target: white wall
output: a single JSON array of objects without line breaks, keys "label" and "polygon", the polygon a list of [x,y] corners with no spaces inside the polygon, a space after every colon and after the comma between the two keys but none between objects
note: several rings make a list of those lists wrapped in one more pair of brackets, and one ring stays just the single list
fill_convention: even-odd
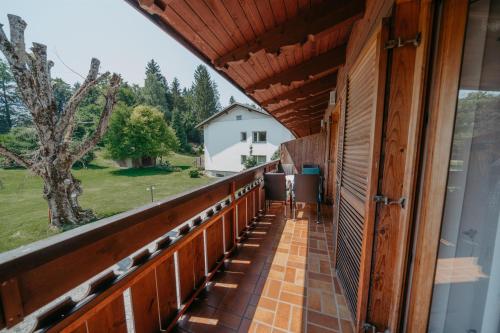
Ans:
[{"label": "white wall", "polygon": [[[281,143],[295,138],[287,129],[270,116],[248,110],[238,105],[227,113],[216,118],[204,126],[205,169],[209,171],[221,171],[238,172],[244,169],[241,163],[241,155],[249,155],[251,145],[253,149],[253,155],[266,155],[266,161],[270,161],[271,157],[278,148]],[[267,143],[252,143],[252,131],[267,131]],[[247,132],[247,138],[246,142],[240,142],[240,132]],[[242,115],[242,120],[235,120],[238,115]]]}]

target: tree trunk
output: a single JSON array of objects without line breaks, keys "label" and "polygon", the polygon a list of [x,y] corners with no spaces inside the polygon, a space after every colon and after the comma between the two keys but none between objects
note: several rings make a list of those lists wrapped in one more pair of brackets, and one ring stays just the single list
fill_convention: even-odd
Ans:
[{"label": "tree trunk", "polygon": [[[80,183],[71,173],[71,166],[97,145],[104,135],[112,112],[116,102],[116,96],[122,79],[116,73],[110,76],[109,72],[99,75],[99,60],[93,58],[85,81],[73,92],[61,113],[57,108],[50,71],[54,63],[47,59],[47,48],[44,44],[34,43],[29,54],[25,48],[24,31],[27,25],[20,17],[9,14],[10,41],[0,25],[0,50],[7,60],[24,103],[30,111],[39,141],[39,146],[29,159],[12,151],[0,144],[0,155],[12,160],[43,178],[44,182],[44,196],[48,203],[51,217],[51,226],[56,228],[87,223],[96,218],[91,210],[83,210],[78,203],[78,198],[82,191]],[[103,81],[108,81],[103,110],[100,116],[95,132],[80,143],[73,146],[73,134],[76,123],[75,117],[79,104],[94,87]],[[9,124],[12,125],[9,104],[7,103],[6,112]],[[4,94],[7,87],[3,86]]]},{"label": "tree trunk", "polygon": [[44,180],[44,198],[47,200],[50,212],[51,226],[57,228],[70,225],[77,225],[87,223],[95,219],[95,216],[91,210],[85,210],[81,208],[78,202],[78,197],[82,194],[82,190],[80,186],[80,181],[74,178],[70,170],[65,170],[54,167],[46,176],[42,176]]}]

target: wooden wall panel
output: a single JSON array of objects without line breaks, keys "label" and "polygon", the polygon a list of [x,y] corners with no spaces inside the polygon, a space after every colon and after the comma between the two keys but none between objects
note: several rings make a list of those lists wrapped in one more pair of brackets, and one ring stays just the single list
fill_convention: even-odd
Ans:
[{"label": "wooden wall panel", "polygon": [[[87,330],[81,331],[84,332],[93,333],[106,332],[127,333],[127,328],[125,315],[124,298],[121,294],[108,304],[104,308],[100,310],[86,322]],[[79,332],[78,330],[74,332]]]},{"label": "wooden wall panel", "polygon": [[207,247],[207,256],[208,272],[212,271],[212,269],[216,266],[217,262],[223,255],[223,228],[222,217],[207,229],[206,231]]},{"label": "wooden wall panel", "polygon": [[228,251],[232,249],[234,245],[235,233],[235,226],[233,216],[234,209],[225,214],[224,217],[225,242],[225,247],[226,251]]},{"label": "wooden wall panel", "polygon": [[247,198],[247,225],[251,224],[252,222],[253,217],[255,216],[254,213],[254,203],[253,196],[255,192],[254,190]]},{"label": "wooden wall panel", "polygon": [[242,234],[246,227],[246,220],[247,222],[246,213],[246,198],[237,203],[237,234],[240,235]]},{"label": "wooden wall panel", "polygon": [[131,298],[133,313],[135,331],[139,333],[147,333],[158,332],[160,328],[158,305],[156,286],[156,278],[155,271],[153,270],[130,287]]},{"label": "wooden wall panel", "polygon": [[161,329],[166,330],[172,319],[175,315],[177,311],[177,305],[176,284],[175,271],[174,258],[171,254],[164,262],[160,263],[156,269],[157,290]]},{"label": "wooden wall panel", "polygon": [[190,297],[194,290],[195,285],[194,280],[193,271],[194,259],[194,255],[192,250],[192,246],[189,247],[190,243],[178,250],[178,261],[180,289],[180,300],[182,304]]},{"label": "wooden wall panel", "polygon": [[325,170],[324,159],[325,161],[325,152],[326,136],[324,131],[320,133],[289,141],[281,144],[280,154],[281,162],[284,164],[293,164],[295,168],[295,172],[300,173],[303,164],[315,164],[319,165],[323,175]]},{"label": "wooden wall panel", "polygon": [[202,282],[205,278],[205,263],[204,252],[205,254],[204,247],[204,239],[203,234],[199,234],[199,235],[195,237],[192,241],[192,251],[194,255],[193,266],[193,271],[194,285],[196,289]]}]

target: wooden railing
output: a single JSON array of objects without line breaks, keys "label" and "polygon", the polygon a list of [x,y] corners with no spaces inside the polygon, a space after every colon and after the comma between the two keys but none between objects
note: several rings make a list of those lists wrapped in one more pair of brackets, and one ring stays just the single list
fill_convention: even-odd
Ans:
[{"label": "wooden railing", "polygon": [[[130,292],[131,311],[136,332],[156,332],[160,330],[169,330],[193,299],[204,287],[223,262],[231,253],[249,225],[264,206],[263,173],[275,169],[278,163],[274,161],[163,201],[107,218],[0,255],[0,328],[12,327],[36,311],[37,317],[35,330],[59,332],[84,332],[127,331],[124,292]],[[80,300],[62,296],[87,282],[88,292]],[[116,268],[116,263],[130,257],[130,266],[120,273]],[[48,309],[39,310],[54,302]]]}]

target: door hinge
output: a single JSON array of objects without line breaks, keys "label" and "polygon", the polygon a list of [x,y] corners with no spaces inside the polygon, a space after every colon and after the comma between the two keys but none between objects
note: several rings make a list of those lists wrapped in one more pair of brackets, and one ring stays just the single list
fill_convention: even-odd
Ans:
[{"label": "door hinge", "polygon": [[383,331],[377,331],[376,326],[370,323],[367,323],[365,322],[362,327],[363,331],[369,333],[390,333],[390,331],[391,330],[387,329]]},{"label": "door hinge", "polygon": [[405,40],[404,40],[400,37],[393,39],[387,41],[384,46],[385,49],[390,49],[403,47],[409,45],[413,45],[411,46],[417,47],[420,45],[421,39],[421,34],[422,33],[418,32],[415,37],[416,38]]},{"label": "door hinge", "polygon": [[402,208],[405,208],[406,201],[406,197],[402,197],[399,199],[398,200],[390,199],[386,196],[382,195],[377,195],[375,196],[374,197],[374,201],[377,203],[382,203],[387,206],[388,205],[398,205]]}]

